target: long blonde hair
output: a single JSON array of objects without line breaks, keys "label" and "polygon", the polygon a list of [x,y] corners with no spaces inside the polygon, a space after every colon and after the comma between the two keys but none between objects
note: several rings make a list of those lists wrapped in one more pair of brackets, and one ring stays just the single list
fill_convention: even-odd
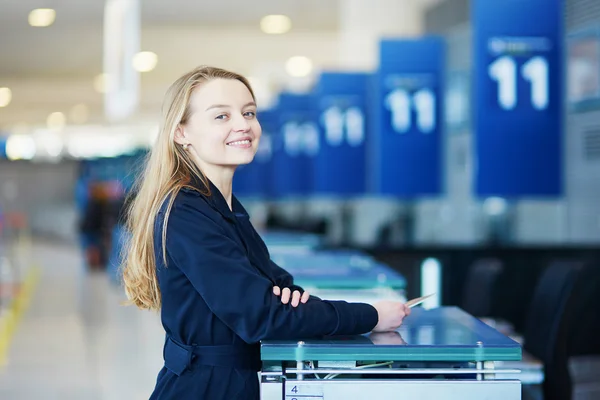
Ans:
[{"label": "long blonde hair", "polygon": [[177,79],[167,91],[162,107],[162,116],[157,139],[147,158],[145,168],[134,189],[135,196],[128,211],[127,226],[129,239],[125,247],[124,260],[121,268],[124,286],[129,302],[142,309],[159,310],[161,306],[161,296],[156,273],[156,264],[154,244],[154,224],[159,211],[164,202],[168,200],[162,232],[162,255],[166,266],[166,232],[168,217],[177,193],[184,187],[189,187],[193,177],[197,177],[209,188],[206,178],[193,161],[189,153],[175,143],[175,133],[178,127],[187,123],[191,115],[190,98],[194,90],[207,81],[215,79],[229,79],[241,81],[249,90],[254,99],[254,94],[248,80],[239,74],[214,67],[200,66]]}]

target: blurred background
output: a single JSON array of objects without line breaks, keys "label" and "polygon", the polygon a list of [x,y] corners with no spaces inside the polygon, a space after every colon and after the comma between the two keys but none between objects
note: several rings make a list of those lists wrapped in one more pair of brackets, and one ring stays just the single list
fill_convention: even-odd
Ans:
[{"label": "blurred background", "polygon": [[[439,305],[457,305],[476,316],[499,318],[521,333],[542,314],[534,311],[542,293],[560,304],[551,312],[560,322],[574,286],[565,278],[548,278],[548,272],[598,268],[600,253],[600,2],[593,0],[273,0],[204,2],[179,0],[0,0],[0,389],[0,399],[147,399],[162,361],[163,332],[156,315],[120,306],[124,298],[117,273],[118,253],[124,237],[122,213],[132,185],[157,134],[162,98],[169,85],[182,74],[203,63],[233,70],[249,77],[256,93],[264,138],[254,162],[237,170],[233,190],[247,208],[256,227],[267,236],[273,232],[290,234],[292,244],[306,237],[317,238],[322,248],[359,250],[406,278],[405,296],[413,297],[435,287]],[[589,333],[598,313],[593,306],[580,325]],[[600,353],[597,340],[589,339],[590,349],[577,349],[580,354]],[[566,346],[552,341],[543,352]]]}]

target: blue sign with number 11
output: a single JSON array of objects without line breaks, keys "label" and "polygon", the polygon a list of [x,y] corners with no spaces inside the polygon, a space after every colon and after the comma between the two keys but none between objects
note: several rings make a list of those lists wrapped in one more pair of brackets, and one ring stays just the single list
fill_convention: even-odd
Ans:
[{"label": "blue sign with number 11", "polygon": [[476,157],[475,191],[478,195],[511,197],[528,196],[555,196],[560,194],[562,189],[562,67],[562,0],[473,0],[473,7],[475,74],[474,91],[475,122],[474,126]]},{"label": "blue sign with number 11", "polygon": [[370,189],[376,193],[408,198],[436,195],[440,194],[442,186],[441,171],[441,133],[443,76],[445,56],[443,39],[436,37],[426,37],[417,39],[383,40],[380,44],[380,67],[375,80],[375,107],[373,111],[373,137],[368,158]]},{"label": "blue sign with number 11", "polygon": [[319,127],[322,139],[319,154],[315,159],[314,182],[315,194],[346,196],[364,194],[366,186],[366,150],[367,134],[366,130],[367,118],[366,113],[369,81],[370,75],[365,73],[337,72],[323,72],[320,76],[314,91],[315,102],[319,116]]}]

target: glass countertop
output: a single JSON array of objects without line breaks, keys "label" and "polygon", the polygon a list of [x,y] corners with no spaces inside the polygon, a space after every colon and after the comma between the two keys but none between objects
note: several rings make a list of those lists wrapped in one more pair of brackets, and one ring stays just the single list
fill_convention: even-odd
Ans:
[{"label": "glass countertop", "polygon": [[261,357],[263,361],[439,361],[462,362],[491,361],[521,361],[522,352],[519,344],[458,308],[454,307],[444,307],[428,310],[416,307],[397,332],[375,333],[353,336],[325,337],[318,339],[280,340],[266,340],[261,343]]}]

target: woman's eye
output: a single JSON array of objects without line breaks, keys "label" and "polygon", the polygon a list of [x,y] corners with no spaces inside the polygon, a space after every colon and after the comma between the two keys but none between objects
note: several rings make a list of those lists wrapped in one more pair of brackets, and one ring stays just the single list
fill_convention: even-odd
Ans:
[{"label": "woman's eye", "polygon": [[214,119],[222,120],[226,118],[228,116],[225,114],[221,114],[219,115]]},{"label": "woman's eye", "polygon": [[251,111],[252,112],[248,112],[244,113],[244,116],[247,117],[255,117],[256,115],[256,113]]}]

